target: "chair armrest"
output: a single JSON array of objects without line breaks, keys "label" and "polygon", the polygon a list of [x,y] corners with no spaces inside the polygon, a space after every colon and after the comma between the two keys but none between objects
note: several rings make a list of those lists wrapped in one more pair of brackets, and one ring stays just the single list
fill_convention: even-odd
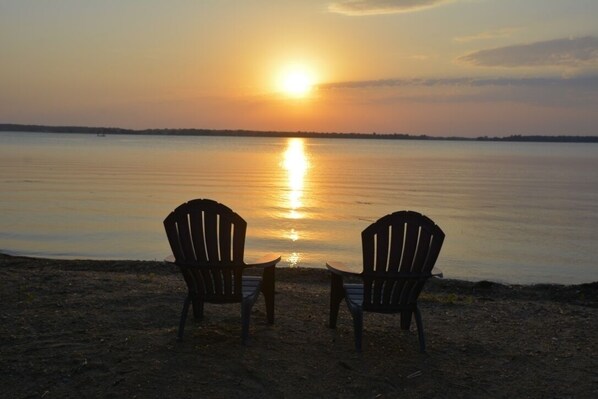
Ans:
[{"label": "chair armrest", "polygon": [[265,268],[275,266],[281,260],[281,256],[277,256],[274,254],[268,254],[261,257],[254,262],[249,264],[246,264],[247,267],[258,267]]},{"label": "chair armrest", "polygon": [[175,264],[176,263],[174,255],[172,255],[172,254],[164,258],[164,262],[169,263]]},{"label": "chair armrest", "polygon": [[[255,263],[245,265],[248,267],[270,267],[276,265],[281,259],[282,257],[271,254],[260,257]],[[172,254],[164,258],[164,262],[171,264],[176,264],[176,259]]]},{"label": "chair armrest", "polygon": [[440,278],[443,278],[443,273],[440,269],[436,268],[435,268],[432,274],[431,273],[432,277]]},{"label": "chair armrest", "polygon": [[362,274],[362,270],[357,270],[353,267],[348,266],[341,262],[335,261],[328,261],[326,264],[327,269],[331,272],[340,276],[358,276]]}]

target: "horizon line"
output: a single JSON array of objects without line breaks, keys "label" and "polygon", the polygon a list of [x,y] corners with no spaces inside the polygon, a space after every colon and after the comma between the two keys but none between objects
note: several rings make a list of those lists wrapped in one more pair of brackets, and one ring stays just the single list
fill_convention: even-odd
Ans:
[{"label": "horizon line", "polygon": [[136,129],[115,127],[60,125],[47,125],[0,123],[0,132],[7,132],[58,133],[107,134],[155,135],[188,136],[215,136],[256,137],[290,137],[313,138],[342,138],[365,139],[389,139],[422,140],[475,141],[523,141],[566,142],[598,142],[598,136],[584,135],[563,135],[513,134],[502,136],[483,136],[469,137],[453,135],[449,136],[433,136],[425,134],[397,133],[389,133],[339,132],[293,131],[258,130],[240,129],[177,128],[156,128]]}]

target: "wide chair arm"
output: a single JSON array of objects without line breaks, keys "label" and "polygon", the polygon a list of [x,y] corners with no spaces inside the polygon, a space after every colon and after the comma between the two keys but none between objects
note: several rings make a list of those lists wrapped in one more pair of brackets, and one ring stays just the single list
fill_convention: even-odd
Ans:
[{"label": "wide chair arm", "polygon": [[[274,254],[268,254],[263,256],[258,259],[253,263],[247,264],[244,266],[251,267],[265,268],[269,267],[274,266],[281,260],[281,257]],[[164,262],[171,264],[176,264],[176,260],[174,255],[170,254],[164,258]]]},{"label": "wide chair arm", "polygon": [[362,273],[364,271],[353,266],[349,266],[341,262],[337,261],[327,261],[326,264],[327,269],[332,273],[339,276],[360,276]]},{"label": "wide chair arm", "polygon": [[266,303],[267,319],[269,324],[274,323],[275,279],[275,274],[276,264],[281,261],[281,256],[277,256],[273,254],[267,254],[256,260],[254,263],[246,264],[244,267],[262,269],[262,280],[261,291],[264,297]]},{"label": "wide chair arm", "polygon": [[327,268],[331,273],[330,308],[330,314],[329,327],[335,329],[336,325],[338,313],[340,303],[346,294],[343,284],[343,278],[357,277],[361,276],[363,269],[359,270],[358,268],[349,266],[339,261],[329,261],[325,263]]},{"label": "wide chair arm", "polygon": [[266,254],[258,259],[254,262],[246,264],[247,267],[251,267],[266,268],[274,266],[279,262],[281,261],[281,256],[278,256],[274,254]]},{"label": "wide chair arm", "polygon": [[170,254],[164,258],[164,262],[172,264],[176,264],[176,261],[174,255]]}]

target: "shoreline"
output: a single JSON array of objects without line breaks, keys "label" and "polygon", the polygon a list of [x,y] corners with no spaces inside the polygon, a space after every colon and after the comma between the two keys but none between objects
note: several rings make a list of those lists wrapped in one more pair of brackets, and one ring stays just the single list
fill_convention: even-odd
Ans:
[{"label": "shoreline", "polygon": [[[545,283],[519,284],[488,280],[468,280],[444,278],[432,278],[427,281],[422,295],[429,293],[437,294],[441,293],[448,294],[489,293],[500,298],[527,299],[545,299],[575,303],[583,306],[598,307],[598,281],[575,284]],[[0,251],[0,268],[8,264],[13,268],[19,265],[57,268],[68,271],[80,272],[89,271],[113,273],[150,273],[154,275],[165,275],[178,277],[180,274],[177,267],[161,261],[143,260],[127,260],[119,259],[115,260],[46,258],[42,256],[33,256],[13,254]],[[291,268],[287,267],[276,267],[276,280],[292,281],[304,278],[308,280],[316,279],[328,281],[329,273],[326,268],[306,267]]]},{"label": "shoreline", "polygon": [[[39,255],[28,253],[13,252],[9,250],[0,250],[0,258],[3,257],[30,259],[35,261],[56,262],[71,262],[74,264],[97,263],[101,263],[105,265],[122,264],[131,264],[135,263],[152,265],[159,270],[164,262],[157,260],[124,259],[116,258],[112,259],[104,258],[84,258],[75,256],[69,257],[49,257],[43,254]],[[514,283],[506,281],[470,278],[472,279],[456,278],[442,278],[440,279],[431,279],[430,281],[438,280],[439,281],[450,282],[457,285],[461,284],[465,285],[476,284],[490,284],[498,286],[513,287],[560,287],[567,288],[582,287],[594,284],[598,284],[598,280],[593,281],[569,283],[552,282]],[[320,266],[307,266],[291,267],[285,266],[281,267],[279,263],[276,270],[314,270],[317,272],[326,272],[327,268]]]},{"label": "shoreline", "polygon": [[0,336],[3,342],[0,359],[2,389],[12,397],[216,397],[263,398],[336,397],[340,398],[427,397],[596,397],[598,390],[595,358],[598,353],[598,282],[576,285],[506,285],[484,281],[431,280],[419,298],[427,344],[427,354],[420,354],[414,322],[409,332],[399,330],[399,318],[389,315],[367,314],[364,321],[364,351],[360,354],[354,352],[352,322],[346,307],[342,302],[337,329],[327,328],[329,285],[328,271],[321,269],[276,269],[276,323],[266,324],[264,300],[260,297],[251,316],[250,341],[246,348],[240,344],[239,305],[206,305],[206,317],[202,322],[188,321],[184,342],[176,343],[176,331],[186,287],[176,267],[148,261],[57,260],[0,254]]}]

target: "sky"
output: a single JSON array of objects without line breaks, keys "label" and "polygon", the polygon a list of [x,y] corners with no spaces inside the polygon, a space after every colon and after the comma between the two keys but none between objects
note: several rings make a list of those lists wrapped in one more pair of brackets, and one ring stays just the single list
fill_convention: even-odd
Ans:
[{"label": "sky", "polygon": [[237,0],[46,0],[0,0],[0,123],[120,127],[137,129],[162,128],[246,129],[251,130],[427,134],[432,136],[585,135],[598,136],[598,0],[589,0]]}]

